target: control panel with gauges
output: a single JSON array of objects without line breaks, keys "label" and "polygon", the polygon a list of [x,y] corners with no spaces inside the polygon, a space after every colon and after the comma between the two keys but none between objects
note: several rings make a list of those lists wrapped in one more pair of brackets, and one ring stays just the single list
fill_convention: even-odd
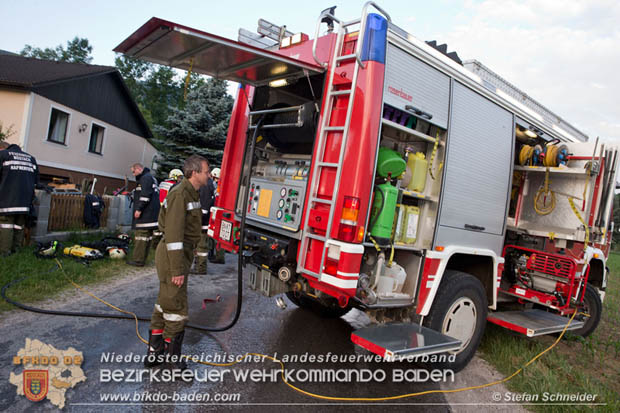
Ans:
[{"label": "control panel with gauges", "polygon": [[308,176],[310,165],[309,161],[297,159],[281,159],[274,163],[263,163],[259,161],[256,170],[258,174],[252,177],[250,181],[247,209],[247,219],[276,226],[283,229],[296,232],[300,226]]}]

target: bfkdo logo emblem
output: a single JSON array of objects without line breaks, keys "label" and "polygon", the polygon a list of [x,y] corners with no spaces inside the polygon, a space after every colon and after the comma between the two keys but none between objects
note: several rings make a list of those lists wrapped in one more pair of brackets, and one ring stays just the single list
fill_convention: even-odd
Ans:
[{"label": "bfkdo logo emblem", "polygon": [[30,401],[37,402],[43,400],[46,396],[48,392],[48,370],[23,370],[23,388],[24,394]]}]

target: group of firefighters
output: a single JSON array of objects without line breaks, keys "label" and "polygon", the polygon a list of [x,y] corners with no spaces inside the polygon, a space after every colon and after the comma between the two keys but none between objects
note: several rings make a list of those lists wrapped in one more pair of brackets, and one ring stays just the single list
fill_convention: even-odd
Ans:
[{"label": "group of firefighters", "polygon": [[[137,266],[144,266],[151,244],[157,245],[161,239],[162,233],[158,228],[158,217],[160,209],[163,205],[170,190],[182,182],[184,175],[182,170],[175,168],[170,171],[167,178],[158,185],[149,168],[145,168],[141,163],[132,164],[131,170],[136,179],[137,184],[133,196],[133,213],[134,245],[132,258],[126,264]],[[211,238],[206,235],[209,220],[210,208],[214,205],[215,199],[218,195],[218,186],[220,174],[220,168],[215,168],[210,173],[207,183],[199,189],[202,217],[202,235],[196,251],[196,259],[191,269],[192,273],[201,274],[207,273],[207,260],[216,263],[224,263],[224,251],[215,248],[215,244]]]},{"label": "group of firefighters", "polygon": [[[210,209],[218,195],[219,167],[211,171],[208,161],[199,155],[192,155],[185,160],[183,170],[173,169],[169,174],[169,178],[158,185],[150,170],[139,163],[132,164],[131,170],[136,179],[133,203],[134,248],[132,258],[126,263],[138,266],[144,266],[153,238],[158,239],[155,257],[155,261],[159,283],[159,292],[151,319],[148,348],[144,366],[153,367],[169,361],[173,368],[187,370],[187,363],[180,357],[185,327],[188,317],[187,292],[187,277],[190,273],[205,274],[207,269],[207,260],[218,263],[224,263],[224,250],[216,251],[215,243],[207,234]],[[15,252],[23,243],[24,228],[33,203],[35,186],[39,181],[39,171],[35,158],[22,150],[18,145],[0,142],[0,224],[0,256],[6,256]]]}]

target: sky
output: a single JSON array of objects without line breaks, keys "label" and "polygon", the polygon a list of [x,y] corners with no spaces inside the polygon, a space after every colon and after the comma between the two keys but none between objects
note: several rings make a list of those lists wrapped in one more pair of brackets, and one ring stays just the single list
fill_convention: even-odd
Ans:
[{"label": "sky", "polygon": [[[593,139],[598,136],[605,141],[620,145],[620,111],[617,101],[620,91],[619,69],[620,65],[620,2],[613,0],[439,0],[427,2],[407,0],[376,0],[389,15],[394,23],[421,40],[436,40],[440,43],[447,43],[449,51],[456,51],[463,60],[476,59]],[[318,16],[323,9],[337,4],[336,16],[347,21],[360,17],[364,2],[347,0],[281,1],[216,1],[196,0],[192,2],[93,0],[88,2],[72,0],[39,1],[35,0],[0,0],[0,49],[18,52],[27,44],[42,48],[63,45],[75,36],[87,38],[93,47],[93,64],[114,65],[115,54],[111,50],[153,16],[236,40],[239,27],[255,31],[259,17],[287,28],[293,32],[304,32],[313,37]]]}]

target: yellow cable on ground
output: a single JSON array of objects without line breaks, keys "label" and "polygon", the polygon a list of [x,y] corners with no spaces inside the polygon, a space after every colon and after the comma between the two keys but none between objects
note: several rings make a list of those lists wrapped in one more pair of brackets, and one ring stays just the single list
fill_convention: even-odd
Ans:
[{"label": "yellow cable on ground", "polygon": [[[503,379],[480,385],[456,389],[436,390],[430,390],[399,395],[382,397],[348,397],[326,396],[310,392],[297,387],[286,380],[285,369],[284,363],[276,358],[258,353],[246,352],[240,360],[228,363],[211,363],[198,360],[191,356],[185,356],[190,360],[200,364],[221,367],[229,367],[239,363],[244,360],[247,356],[257,356],[280,364],[281,373],[281,377],[284,383],[295,391],[308,396],[324,400],[339,401],[384,401],[401,399],[430,394],[454,393],[472,390],[480,389],[507,382],[513,378],[538,359],[557,345],[564,335],[572,321],[578,312],[575,311],[562,331],[554,343],[530,360],[520,368],[510,375]],[[149,344],[139,333],[138,328],[138,319],[136,314],[132,312],[124,310],[98,297],[80,286],[68,277],[58,259],[55,259],[65,278],[76,288],[94,298],[104,304],[120,312],[131,315],[135,318],[137,336],[143,343]]]}]

